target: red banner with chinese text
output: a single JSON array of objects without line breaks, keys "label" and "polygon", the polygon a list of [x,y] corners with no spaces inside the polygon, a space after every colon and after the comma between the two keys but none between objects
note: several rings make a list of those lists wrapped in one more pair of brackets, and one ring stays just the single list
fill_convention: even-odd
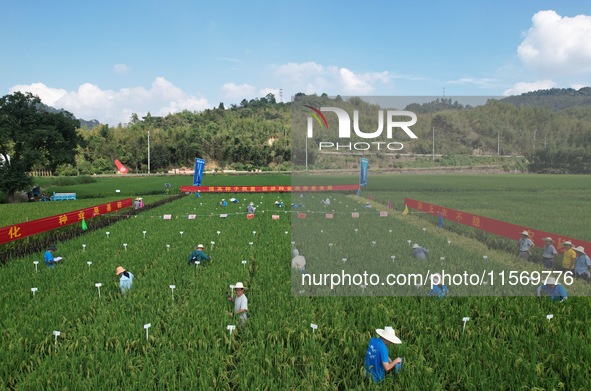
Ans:
[{"label": "red banner with chinese text", "polygon": [[352,185],[337,185],[315,186],[181,186],[181,192],[189,192],[194,193],[198,191],[205,193],[228,193],[259,192],[312,192],[335,191],[356,191],[360,188],[358,184]]},{"label": "red banner with chinese text", "polygon": [[586,249],[591,248],[591,242],[581,240],[531,228],[477,215],[416,200],[405,198],[405,205],[411,208],[436,216],[441,215],[445,219],[491,233],[511,239],[518,240],[522,231],[528,231],[529,237],[534,243],[536,247],[543,248],[545,243],[542,239],[546,237],[550,237],[555,240],[555,246],[558,250],[562,250],[562,242],[569,241],[575,246],[584,246]]},{"label": "red banner with chinese text", "polygon": [[16,224],[0,228],[0,244],[17,240],[43,232],[59,228],[76,223],[80,223],[84,219],[88,220],[94,217],[118,211],[118,210],[132,206],[132,199],[128,198],[74,211],[48,217],[36,220]]}]

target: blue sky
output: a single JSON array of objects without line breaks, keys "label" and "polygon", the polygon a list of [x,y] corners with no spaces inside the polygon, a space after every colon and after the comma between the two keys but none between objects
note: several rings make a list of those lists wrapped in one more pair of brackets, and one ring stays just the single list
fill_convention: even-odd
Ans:
[{"label": "blue sky", "polygon": [[446,96],[517,94],[531,90],[558,87],[578,88],[591,85],[591,4],[587,1],[551,1],[535,0],[513,1],[298,1],[154,1],[4,0],[0,17],[0,95],[29,90],[40,96],[45,103],[68,110],[81,119],[96,119],[112,125],[129,122],[130,113],[159,115],[186,110],[196,111],[262,96],[282,90],[284,102],[297,92],[337,95],[442,95],[444,87]]}]

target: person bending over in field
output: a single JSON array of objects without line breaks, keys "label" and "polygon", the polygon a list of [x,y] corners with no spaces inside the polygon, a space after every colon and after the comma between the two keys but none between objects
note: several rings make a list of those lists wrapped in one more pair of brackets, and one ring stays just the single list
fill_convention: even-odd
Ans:
[{"label": "person bending over in field", "polygon": [[295,248],[292,252],[293,260],[292,258],[291,265],[292,269],[299,271],[303,273],[305,270],[306,262],[305,257],[299,254],[299,250]]},{"label": "person bending over in field", "polygon": [[412,245],[412,255],[416,258],[422,260],[426,260],[428,255],[429,251],[427,248],[420,246],[416,243]]},{"label": "person bending over in field", "polygon": [[403,358],[399,357],[393,360],[389,357],[388,347],[391,343],[396,344],[402,344],[401,340],[396,336],[392,327],[385,327],[385,329],[376,329],[376,332],[379,336],[379,338],[373,336],[369,342],[364,361],[364,367],[366,372],[366,376],[376,382],[380,382],[384,380],[386,372],[394,369],[394,373],[398,373],[402,367],[403,362]]},{"label": "person bending over in field", "polygon": [[62,258],[63,257],[54,257],[53,254],[54,251],[58,251],[55,245],[49,245],[44,255],[44,260],[47,266],[52,267],[58,263]]},{"label": "person bending over in field", "polygon": [[253,202],[250,202],[247,208],[247,213],[250,214],[254,214],[256,209]]},{"label": "person bending over in field", "polygon": [[562,271],[566,272],[568,271],[572,271],[575,265],[575,260],[577,256],[575,251],[574,251],[572,247],[572,243],[570,241],[566,241],[562,243],[562,245],[565,250],[563,254],[562,267]]},{"label": "person bending over in field", "polygon": [[576,252],[577,256],[574,269],[575,277],[584,279],[588,281],[591,279],[591,271],[590,273],[591,262],[590,258],[585,253],[584,247],[579,246],[574,248],[575,253]]},{"label": "person bending over in field", "polygon": [[191,252],[188,258],[188,264],[196,264],[196,262],[200,262],[200,264],[205,266],[205,265],[211,261],[211,259],[208,255],[203,252],[204,247],[203,244],[198,244],[198,245],[195,250]]},{"label": "person bending over in field", "polygon": [[118,266],[116,270],[116,275],[120,277],[119,286],[122,294],[124,294],[131,288],[133,281],[134,275],[130,272],[125,269],[121,266]]},{"label": "person bending over in field", "polygon": [[533,241],[529,238],[529,234],[528,231],[523,231],[520,238],[518,242],[518,246],[519,256],[522,259],[527,260],[530,258],[531,254],[531,250],[534,246],[534,245]]},{"label": "person bending over in field", "polygon": [[554,241],[551,237],[547,237],[542,239],[545,243],[543,250],[542,259],[541,261],[544,266],[548,268],[553,268],[554,264],[554,257],[558,254],[556,249],[553,245]]},{"label": "person bending over in field", "polygon": [[540,297],[543,295],[548,296],[551,300],[563,302],[567,299],[567,293],[564,287],[561,285],[556,284],[556,280],[552,277],[548,277],[545,284],[538,287],[537,290],[537,296]]},{"label": "person bending over in field", "polygon": [[448,292],[448,288],[444,285],[440,274],[433,274],[432,277],[431,281],[432,285],[432,288],[429,293],[430,296],[435,296],[441,298],[442,298],[446,297]]}]

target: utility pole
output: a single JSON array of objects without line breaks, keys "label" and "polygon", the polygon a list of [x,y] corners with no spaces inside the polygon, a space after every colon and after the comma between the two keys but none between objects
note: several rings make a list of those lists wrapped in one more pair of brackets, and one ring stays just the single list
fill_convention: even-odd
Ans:
[{"label": "utility pole", "polygon": [[150,174],[150,132],[148,129],[148,174]]},{"label": "utility pole", "polygon": [[432,128],[432,161],[434,161],[435,143],[435,130],[433,126]]},{"label": "utility pole", "polygon": [[497,151],[499,157],[500,155],[500,131],[498,131],[497,146]]}]

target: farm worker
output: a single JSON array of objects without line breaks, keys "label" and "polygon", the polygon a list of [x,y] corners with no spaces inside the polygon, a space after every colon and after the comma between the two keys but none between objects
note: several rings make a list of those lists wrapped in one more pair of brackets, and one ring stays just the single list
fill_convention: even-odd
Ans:
[{"label": "farm worker", "polygon": [[412,245],[412,255],[417,258],[422,260],[426,260],[428,255],[429,251],[427,248],[420,246],[416,243]]},{"label": "farm worker", "polygon": [[372,207],[369,201],[367,203],[366,201],[365,207],[368,208],[372,208]]},{"label": "farm worker", "polygon": [[234,316],[238,316],[241,324],[245,323],[247,319],[248,303],[247,297],[244,294],[245,287],[242,282],[237,282],[234,288],[236,294],[236,298],[228,297],[228,301],[229,300],[234,302]]},{"label": "farm worker", "polygon": [[52,267],[63,258],[59,257],[54,258],[53,253],[53,252],[58,250],[55,245],[49,245],[44,255],[44,260],[47,266]]},{"label": "farm worker", "polygon": [[[322,200],[323,204],[326,206],[330,205],[331,203],[331,202],[329,198],[325,199],[327,200]],[[304,195],[299,196],[301,197]]]},{"label": "farm worker", "polygon": [[291,267],[294,269],[299,271],[304,272],[306,264],[305,256],[299,255],[299,250],[295,248],[292,252],[292,254],[293,258],[291,262]]},{"label": "farm worker", "polygon": [[238,203],[238,199],[234,198],[232,198],[229,200],[233,203]]},{"label": "farm worker", "polygon": [[254,206],[253,202],[250,202],[247,208],[247,213],[250,214],[254,214],[254,213],[256,209]]},{"label": "farm worker", "polygon": [[204,265],[210,261],[210,257],[203,252],[204,247],[203,244],[198,244],[195,250],[191,252],[188,258],[188,264],[194,264],[199,261],[201,263],[200,264]]},{"label": "farm worker", "polygon": [[225,199],[222,199],[220,203],[220,206],[226,207],[227,205],[227,203]]},{"label": "farm worker", "polygon": [[551,237],[547,237],[542,239],[545,243],[543,250],[542,258],[541,263],[548,268],[553,268],[554,264],[554,258],[557,254],[557,250],[553,245],[554,241]]},{"label": "farm worker", "polygon": [[540,297],[542,293],[548,296],[551,300],[558,301],[562,302],[567,299],[567,294],[565,288],[561,285],[556,285],[556,280],[552,277],[548,277],[546,280],[546,284],[542,285],[537,288],[537,296]]},{"label": "farm worker", "polygon": [[436,296],[440,298],[445,298],[448,292],[448,288],[444,285],[440,274],[434,274],[431,279],[432,287],[432,288],[429,293],[430,296]]},{"label": "farm worker", "polygon": [[575,265],[576,253],[572,248],[572,244],[570,241],[566,241],[562,243],[562,245],[565,249],[563,256],[562,265],[562,270],[565,271],[570,271],[573,269]]},{"label": "farm worker", "polygon": [[276,205],[281,208],[283,207],[283,202],[281,201],[275,201],[275,205]]},{"label": "farm worker", "polygon": [[364,364],[367,377],[371,377],[376,382],[380,382],[384,380],[386,372],[392,370],[394,367],[394,373],[398,373],[402,366],[403,359],[399,357],[393,360],[389,357],[388,347],[387,346],[392,343],[397,344],[402,344],[401,340],[396,336],[392,327],[385,327],[385,329],[376,329],[376,332],[379,336],[379,338],[373,336],[369,342],[365,357]]},{"label": "farm worker", "polygon": [[136,210],[140,209],[140,199],[139,197],[135,199],[134,204],[134,210]]},{"label": "farm worker", "polygon": [[200,198],[201,196],[200,190],[199,190],[194,194],[196,194],[196,198]]},{"label": "farm worker", "polygon": [[591,272],[588,270],[591,266],[591,261],[589,257],[585,252],[584,247],[579,246],[574,248],[575,253],[576,252],[577,256],[574,269],[575,277],[580,277],[586,280],[591,280]]},{"label": "farm worker", "polygon": [[531,250],[534,245],[533,241],[529,238],[529,234],[528,231],[523,231],[520,238],[518,242],[518,246],[519,256],[521,259],[528,260],[531,255]]},{"label": "farm worker", "polygon": [[143,198],[139,198],[140,204],[140,209],[145,207],[144,206]]},{"label": "farm worker", "polygon": [[121,276],[120,279],[119,285],[122,294],[126,293],[131,287],[133,281],[134,275],[130,272],[125,269],[121,266],[116,267],[116,274],[117,276]]}]

